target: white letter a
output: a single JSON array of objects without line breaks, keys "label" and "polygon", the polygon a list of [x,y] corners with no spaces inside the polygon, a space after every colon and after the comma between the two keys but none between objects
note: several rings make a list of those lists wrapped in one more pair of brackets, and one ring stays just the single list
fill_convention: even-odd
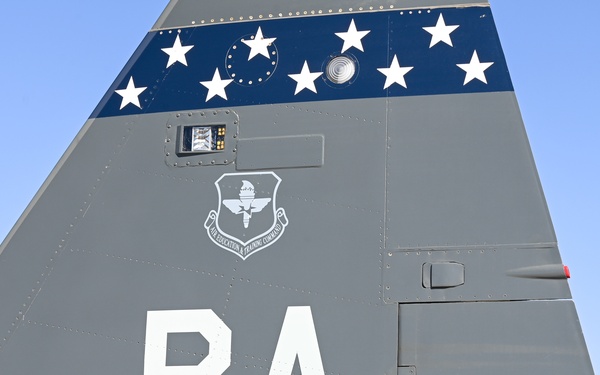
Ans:
[{"label": "white letter a", "polygon": [[302,375],[324,375],[324,371],[315,328],[310,306],[298,306],[296,307],[288,307],[284,320],[271,367],[269,375],[291,375],[293,370],[294,363],[297,355]]}]

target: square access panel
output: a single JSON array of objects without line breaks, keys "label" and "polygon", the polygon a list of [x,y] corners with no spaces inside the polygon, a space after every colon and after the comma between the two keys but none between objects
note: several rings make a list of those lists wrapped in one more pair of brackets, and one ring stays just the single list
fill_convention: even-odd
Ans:
[{"label": "square access panel", "polygon": [[167,124],[167,135],[165,139],[165,155],[167,164],[176,167],[183,167],[231,164],[235,159],[237,148],[239,117],[233,110],[216,110],[214,111],[203,111],[184,113],[178,113],[171,116]]}]

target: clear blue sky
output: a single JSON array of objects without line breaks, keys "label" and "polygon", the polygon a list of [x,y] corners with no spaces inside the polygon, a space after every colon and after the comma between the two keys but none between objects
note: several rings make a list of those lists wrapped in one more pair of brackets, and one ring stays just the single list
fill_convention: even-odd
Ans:
[{"label": "clear blue sky", "polygon": [[[597,27],[600,4],[597,0],[584,0],[573,3],[535,0],[492,0],[492,8],[556,231],[564,263],[570,266],[573,274],[570,284],[595,368],[600,370],[600,322],[598,318],[599,298],[595,266],[600,264],[600,200],[599,196],[600,170],[600,125],[595,111],[599,106],[600,75],[598,65],[600,50]],[[2,118],[0,122],[3,138],[3,156],[0,160],[0,238],[4,238],[112,82],[166,5],[166,0],[105,0],[97,2],[57,0],[35,1],[9,1],[0,6],[3,17],[1,70],[4,74],[0,98]]]}]

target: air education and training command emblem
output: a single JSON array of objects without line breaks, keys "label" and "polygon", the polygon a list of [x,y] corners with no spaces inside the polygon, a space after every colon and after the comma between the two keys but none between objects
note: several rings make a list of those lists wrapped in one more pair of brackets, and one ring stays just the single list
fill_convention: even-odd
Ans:
[{"label": "air education and training command emblem", "polygon": [[244,260],[253,254],[275,243],[283,234],[288,222],[284,209],[276,207],[276,196],[281,180],[274,172],[238,173],[223,174],[215,183],[219,197],[219,206],[217,211],[211,210],[204,224],[210,239],[218,246],[239,256]]}]

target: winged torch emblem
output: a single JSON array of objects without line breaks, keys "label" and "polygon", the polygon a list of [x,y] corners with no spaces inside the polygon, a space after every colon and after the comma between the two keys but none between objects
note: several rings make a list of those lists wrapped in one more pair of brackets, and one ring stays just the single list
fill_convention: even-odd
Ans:
[{"label": "winged torch emblem", "polygon": [[[245,260],[251,255],[273,244],[282,236],[288,223],[284,207],[277,207],[277,192],[281,179],[274,172],[263,172],[239,173],[225,173],[214,183],[218,193],[219,206],[217,210],[211,210],[205,220],[204,227],[210,240],[220,247],[237,255]],[[243,225],[240,225],[240,218]],[[258,192],[255,187],[259,187]]]},{"label": "winged torch emblem", "polygon": [[244,228],[248,228],[253,213],[261,212],[266,205],[271,202],[271,198],[255,198],[255,189],[252,183],[246,180],[243,180],[239,195],[239,199],[229,199],[223,200],[223,204],[235,215],[243,214],[243,222]]}]

